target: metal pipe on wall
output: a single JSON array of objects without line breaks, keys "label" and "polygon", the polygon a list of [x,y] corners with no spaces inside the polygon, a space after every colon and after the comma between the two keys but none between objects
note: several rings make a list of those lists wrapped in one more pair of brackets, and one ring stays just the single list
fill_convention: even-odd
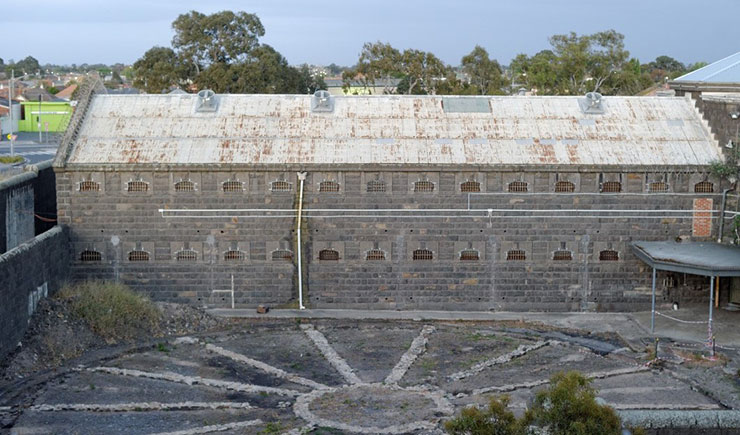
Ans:
[{"label": "metal pipe on wall", "polygon": [[298,172],[297,176],[300,182],[300,188],[298,210],[296,227],[297,231],[297,249],[298,275],[298,293],[299,309],[301,310],[305,309],[303,302],[303,293],[302,270],[302,250],[301,231],[302,207],[304,187],[304,183],[307,173],[305,172]]},{"label": "metal pipe on wall", "polygon": [[720,209],[719,226],[718,243],[722,243],[724,227],[725,214],[726,206],[727,194],[733,189],[725,189],[722,194],[722,197]]}]

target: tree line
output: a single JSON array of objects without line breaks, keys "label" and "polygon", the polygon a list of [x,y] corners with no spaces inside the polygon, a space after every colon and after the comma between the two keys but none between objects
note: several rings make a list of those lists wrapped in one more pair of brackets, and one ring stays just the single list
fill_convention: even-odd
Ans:
[{"label": "tree line", "polygon": [[160,93],[176,86],[186,89],[211,89],[218,93],[312,93],[325,86],[323,79],[312,74],[307,65],[292,67],[282,55],[271,46],[259,42],[259,38],[264,36],[265,30],[259,18],[253,13],[224,11],[208,15],[195,11],[178,16],[172,24],[175,34],[171,47],[153,47],[134,63],[134,86],[152,93]]},{"label": "tree line", "polygon": [[[477,45],[454,66],[448,65],[431,52],[415,49],[401,50],[381,41],[364,43],[355,66],[343,68],[333,63],[327,67],[331,74],[341,74],[346,92],[356,92],[359,85],[369,91],[395,94],[506,95],[524,91],[539,95],[580,95],[590,91],[597,91],[607,95],[632,95],[707,64],[685,65],[670,56],[660,56],[651,62],[643,64],[626,50],[623,35],[612,29],[588,35],[579,35],[575,33],[553,35],[548,40],[550,47],[530,56],[519,53],[506,68],[489,54],[485,48]],[[5,63],[0,58],[0,70],[16,70],[16,75],[35,74],[40,71],[95,70],[105,75],[133,77],[133,85],[149,93],[161,93],[177,87],[190,91],[211,89],[219,93],[289,93],[304,94],[327,88],[322,76],[314,72],[306,65],[292,66],[276,49],[259,41],[266,31],[257,15],[244,12],[223,11],[208,15],[192,11],[177,17],[172,24],[175,34],[170,47],[154,46],[130,67],[122,65],[41,66],[31,55],[18,62]]]},{"label": "tree line", "polygon": [[357,84],[369,88],[382,89],[382,93],[417,94],[498,95],[517,93],[521,90],[539,95],[580,95],[593,91],[608,95],[633,95],[662,82],[667,78],[671,79],[707,64],[701,62],[687,67],[669,56],[660,56],[654,61],[643,65],[625,49],[623,35],[613,30],[608,30],[589,35],[578,35],[574,32],[549,37],[550,48],[531,56],[519,54],[506,69],[481,46],[475,46],[471,52],[463,56],[458,67],[446,65],[432,53],[411,49],[401,51],[383,42],[367,43],[363,46],[357,65],[343,72],[345,90],[356,89]]}]

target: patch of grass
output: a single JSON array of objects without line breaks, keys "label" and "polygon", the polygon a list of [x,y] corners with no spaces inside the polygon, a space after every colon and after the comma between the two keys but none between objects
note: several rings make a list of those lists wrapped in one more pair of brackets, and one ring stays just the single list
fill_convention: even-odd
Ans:
[{"label": "patch of grass", "polygon": [[260,433],[261,434],[274,434],[281,433],[282,431],[282,425],[278,422],[268,422],[265,426]]},{"label": "patch of grass", "polygon": [[24,157],[16,155],[15,156],[3,155],[1,156],[0,157],[0,163],[6,164],[10,164],[17,163],[24,161]]},{"label": "patch of grass", "polygon": [[160,352],[168,353],[172,350],[169,348],[168,348],[166,343],[158,343],[157,346],[157,350]]},{"label": "patch of grass", "polygon": [[484,335],[478,332],[474,332],[476,333],[468,334],[467,339],[475,342],[487,339],[491,337]]},{"label": "patch of grass", "polygon": [[63,288],[59,294],[59,298],[69,300],[73,314],[83,320],[93,332],[105,339],[108,343],[113,343],[123,340],[130,340],[139,337],[156,335],[159,331],[159,323],[161,319],[161,312],[146,296],[136,293],[123,284],[101,281],[88,281]]}]

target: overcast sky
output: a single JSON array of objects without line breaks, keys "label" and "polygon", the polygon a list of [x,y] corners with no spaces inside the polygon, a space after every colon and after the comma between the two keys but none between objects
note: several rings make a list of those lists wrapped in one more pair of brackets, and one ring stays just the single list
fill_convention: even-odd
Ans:
[{"label": "overcast sky", "polygon": [[574,31],[583,35],[612,28],[625,35],[626,48],[644,63],[664,53],[686,63],[701,61],[713,62],[740,50],[740,0],[376,0],[372,1],[298,0],[126,0],[119,2],[107,0],[62,0],[26,2],[3,0],[0,5],[0,58],[19,60],[31,54],[42,63],[64,64],[133,62],[154,45],[169,46],[172,36],[171,22],[180,14],[193,10],[208,13],[224,10],[242,10],[257,14],[267,30],[262,42],[273,46],[292,63],[353,65],[364,42],[381,40],[401,49],[415,48],[432,52],[453,66],[478,43],[505,65],[518,53],[533,54],[548,47],[549,35]]}]

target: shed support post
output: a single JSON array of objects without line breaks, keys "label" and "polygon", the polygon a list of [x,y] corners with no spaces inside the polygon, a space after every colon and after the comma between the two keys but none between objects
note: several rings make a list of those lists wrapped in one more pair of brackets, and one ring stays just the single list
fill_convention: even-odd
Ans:
[{"label": "shed support post", "polygon": [[714,296],[714,285],[715,277],[711,275],[710,280],[710,292],[709,309],[708,332],[708,346],[712,347],[713,337],[713,310],[714,300],[713,302]]},{"label": "shed support post", "polygon": [[651,334],[654,334],[655,324],[655,308],[656,286],[656,270],[653,266],[652,271],[652,298],[651,321]]}]

